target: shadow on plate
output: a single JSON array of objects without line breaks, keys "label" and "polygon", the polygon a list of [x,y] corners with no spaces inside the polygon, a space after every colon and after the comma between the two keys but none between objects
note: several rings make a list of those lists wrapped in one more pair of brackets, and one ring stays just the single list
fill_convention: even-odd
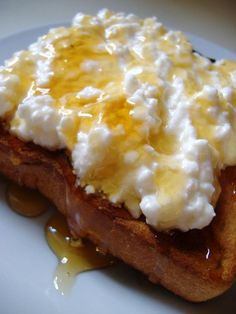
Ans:
[{"label": "shadow on plate", "polygon": [[180,313],[197,314],[207,314],[211,313],[218,314],[222,314],[222,311],[228,314],[232,314],[236,312],[236,283],[232,288],[222,295],[212,300],[206,302],[200,303],[195,304],[184,300],[168,291],[162,287],[151,283],[142,274],[128,266],[120,262],[119,264],[109,269],[102,271],[113,280],[135,291],[135,293],[140,294],[151,301],[157,303],[157,309],[160,302],[164,305],[168,306],[168,313],[172,313],[173,308],[173,313],[177,313],[176,310]]}]

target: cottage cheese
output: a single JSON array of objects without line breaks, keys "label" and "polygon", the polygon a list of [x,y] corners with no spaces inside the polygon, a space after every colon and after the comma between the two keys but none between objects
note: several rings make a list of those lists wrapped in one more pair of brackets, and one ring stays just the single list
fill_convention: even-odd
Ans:
[{"label": "cottage cheese", "polygon": [[10,122],[10,131],[24,140],[33,142],[49,149],[67,148],[71,153],[72,163],[80,185],[89,193],[102,192],[112,203],[124,205],[136,219],[143,213],[148,224],[159,230],[166,230],[176,228],[185,231],[195,228],[202,228],[209,224],[215,215],[214,206],[218,196],[219,187],[216,174],[224,167],[236,164],[236,114],[235,109],[236,63],[223,60],[214,63],[192,51],[192,46],[181,32],[167,30],[156,18],[140,19],[134,15],[116,14],[107,10],[102,10],[94,17],[80,13],[75,16],[72,26],[67,28],[62,27],[50,30],[48,34],[41,37],[25,51],[18,52],[0,68],[0,116]]}]

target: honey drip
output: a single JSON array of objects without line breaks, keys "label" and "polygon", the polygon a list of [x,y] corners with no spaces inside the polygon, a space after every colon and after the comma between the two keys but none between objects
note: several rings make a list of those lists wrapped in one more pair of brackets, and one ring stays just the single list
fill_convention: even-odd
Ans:
[{"label": "honey drip", "polygon": [[54,287],[63,295],[69,292],[74,283],[75,277],[79,273],[100,268],[103,268],[111,265],[115,262],[111,257],[101,254],[97,248],[90,242],[80,239],[75,240],[72,238],[64,217],[61,213],[56,213],[51,217],[46,226],[46,236],[49,246],[58,258],[59,262],[54,275]]},{"label": "honey drip", "polygon": [[11,208],[17,213],[23,216],[30,217],[34,217],[38,216],[43,213],[48,209],[49,205],[49,204],[48,200],[37,191],[35,190],[30,189],[26,187],[18,185],[14,183],[9,183],[6,194],[8,203]]}]

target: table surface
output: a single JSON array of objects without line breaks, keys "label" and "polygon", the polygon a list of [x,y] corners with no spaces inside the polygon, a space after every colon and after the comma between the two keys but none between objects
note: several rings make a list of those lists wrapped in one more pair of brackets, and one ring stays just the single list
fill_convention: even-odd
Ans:
[{"label": "table surface", "polygon": [[142,17],[156,15],[165,24],[169,26],[186,32],[186,31],[216,43],[236,53],[236,42],[235,38],[236,22],[235,13],[236,5],[236,1],[224,0],[225,1],[211,0],[199,0],[195,1],[187,0],[124,0],[113,1],[107,0],[41,0],[37,1],[33,0],[0,0],[0,38],[4,38],[11,34],[39,26],[70,21],[75,14],[79,11],[91,13],[95,13],[101,8],[105,7],[117,11],[123,11],[135,13]]}]

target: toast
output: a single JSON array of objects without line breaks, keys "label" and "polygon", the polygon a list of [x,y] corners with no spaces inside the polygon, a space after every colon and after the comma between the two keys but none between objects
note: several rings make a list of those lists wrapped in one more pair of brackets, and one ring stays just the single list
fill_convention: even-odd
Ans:
[{"label": "toast", "polygon": [[160,284],[180,296],[190,301],[199,302],[213,298],[227,290],[233,284],[236,273],[236,178],[236,167],[229,167],[221,173],[220,180],[222,191],[216,207],[216,216],[210,225],[201,230],[192,230],[187,232],[173,231],[167,234],[155,231],[145,223],[144,218],[134,219],[125,208],[117,207],[104,198],[101,194],[88,194],[80,187],[76,186],[76,177],[73,172],[70,160],[65,150],[50,151],[32,143],[27,143],[22,141],[9,133],[5,125],[1,122],[0,129],[0,172],[8,178],[22,185],[38,190],[55,204],[55,205],[65,216],[73,236],[78,237],[86,237],[96,244],[103,252],[112,254],[145,274],[152,282]]}]

